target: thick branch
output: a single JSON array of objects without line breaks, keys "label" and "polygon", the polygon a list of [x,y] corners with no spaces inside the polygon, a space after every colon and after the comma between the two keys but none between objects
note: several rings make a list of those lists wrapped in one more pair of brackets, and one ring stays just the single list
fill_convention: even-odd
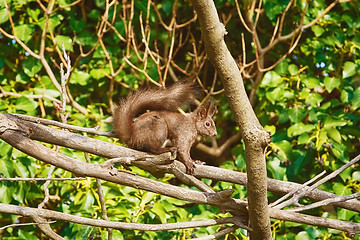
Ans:
[{"label": "thick branch", "polygon": [[[153,173],[171,173],[172,171],[169,158],[161,155],[157,156],[151,155],[95,139],[70,132],[37,124],[23,120],[19,120],[25,129],[31,129],[31,138],[40,141],[52,144],[55,144],[104,157],[114,159],[114,161],[110,160],[103,164],[107,166],[111,166],[117,162],[116,158],[122,158],[124,164],[132,164]],[[198,178],[204,178],[211,179],[215,181],[220,181],[229,182],[242,185],[247,185],[247,177],[245,173],[238,172],[211,166],[203,165],[197,165],[194,172],[194,176]],[[268,190],[279,195],[283,195],[295,189],[298,189],[303,185],[295,183],[282,181],[268,178],[267,180]],[[305,196],[317,201],[337,197],[338,195],[326,192],[315,188],[313,191],[307,191]],[[333,205],[342,207],[350,210],[360,212],[360,201],[355,200],[351,200],[346,202],[340,202]],[[181,164],[178,164],[183,172],[186,168]],[[11,115],[13,119],[16,116]],[[65,127],[68,125],[61,125]],[[139,159],[143,159],[141,162]]]},{"label": "thick branch", "polygon": [[[167,184],[136,175],[125,171],[121,171],[97,164],[91,164],[76,160],[67,156],[51,150],[43,145],[30,139],[25,135],[32,134],[32,129],[27,129],[20,126],[6,117],[2,114],[0,114],[0,122],[4,125],[8,122],[7,126],[12,126],[7,128],[0,128],[0,138],[21,151],[42,161],[69,171],[79,176],[90,176],[111,182],[129,186],[157,193],[163,195],[197,203],[214,205],[220,208],[231,209],[235,211],[238,211],[246,206],[246,202],[240,200],[228,198],[229,199],[223,199],[222,194],[216,193],[212,193],[200,192],[193,190]],[[99,152],[104,151],[97,146],[92,147]],[[114,155],[120,156],[124,154],[120,150],[117,154],[115,151]],[[67,140],[75,142],[77,139]],[[132,152],[136,155],[136,150]],[[144,152],[142,155],[147,156]],[[78,135],[80,139],[82,136]]]},{"label": "thick branch", "polygon": [[53,219],[70,222],[86,225],[100,227],[118,229],[136,230],[147,231],[162,231],[180,229],[208,226],[237,222],[235,218],[227,218],[211,220],[207,220],[187,222],[174,223],[160,224],[144,224],[134,223],[116,222],[104,220],[92,219],[69,214],[59,212],[45,209],[41,209],[26,207],[0,203],[0,212],[5,213],[11,214],[15,214],[27,217],[32,217],[37,216],[46,219]]}]

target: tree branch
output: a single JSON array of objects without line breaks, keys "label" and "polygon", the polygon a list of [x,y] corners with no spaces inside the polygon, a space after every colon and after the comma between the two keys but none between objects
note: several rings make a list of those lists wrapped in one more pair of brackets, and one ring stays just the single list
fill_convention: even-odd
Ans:
[{"label": "tree branch", "polygon": [[[184,200],[202,204],[207,204],[217,206],[223,211],[229,211],[235,215],[246,216],[246,211],[244,207],[247,206],[247,202],[230,198],[232,191],[226,191],[215,193],[211,188],[204,188],[205,192],[200,192],[163,183],[149,179],[124,171],[117,170],[110,167],[115,161],[102,164],[91,164],[76,160],[51,150],[36,142],[28,139],[28,135],[36,139],[42,139],[45,137],[38,137],[49,135],[49,139],[53,139],[55,135],[62,134],[57,138],[64,138],[60,143],[67,143],[71,147],[78,148],[88,142],[90,146],[97,146],[84,151],[104,156],[110,156],[114,155],[127,157],[131,164],[146,168],[156,168],[161,172],[171,172],[172,164],[159,165],[152,161],[164,157],[161,155],[152,157],[155,159],[150,159],[148,154],[125,148],[112,144],[71,133],[24,121],[21,122],[8,119],[4,115],[0,114],[0,138],[27,154],[45,162],[50,163],[81,176],[87,176],[133,187]],[[271,209],[270,216],[281,220],[285,220],[333,228],[351,232],[360,230],[359,224],[348,223],[337,220],[332,220],[301,214],[290,213],[283,214],[284,210],[277,210]],[[194,176],[201,178],[210,178],[214,180],[231,182],[244,185],[246,184],[246,175],[241,173],[209,166],[197,165]],[[277,191],[284,191],[284,186],[290,189],[300,185],[268,179],[269,187],[277,186]],[[355,200],[348,200],[348,201],[334,203],[337,205],[348,205],[353,210],[360,212],[359,201]],[[317,190],[313,190],[310,194],[323,193],[323,198],[330,198],[336,195]],[[185,171],[183,164],[179,162],[175,162],[177,168],[181,171]],[[189,183],[193,184],[191,178],[189,178]],[[316,197],[321,199],[320,194]],[[68,141],[73,138],[73,142]],[[133,156],[131,159],[127,156]],[[184,177],[188,176],[183,173]],[[48,218],[41,215],[40,217]],[[240,222],[247,220],[243,219]]]},{"label": "tree branch", "polygon": [[[92,219],[64,213],[50,210],[46,209],[41,209],[26,207],[0,203],[0,212],[5,213],[11,214],[15,214],[27,217],[39,217],[45,219],[54,219],[69,222],[98,227],[118,229],[134,230],[145,231],[163,231],[181,229],[201,227],[206,226],[210,226],[229,223],[234,223],[239,224],[237,220],[233,217],[210,220],[194,221],[188,222],[184,222],[161,224],[144,224],[134,223],[116,222],[104,220]],[[250,228],[243,226],[245,228],[249,230]]]}]

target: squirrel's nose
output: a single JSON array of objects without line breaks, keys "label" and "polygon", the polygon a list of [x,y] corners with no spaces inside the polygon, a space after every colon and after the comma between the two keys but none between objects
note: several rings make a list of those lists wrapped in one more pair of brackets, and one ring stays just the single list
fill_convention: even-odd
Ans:
[{"label": "squirrel's nose", "polygon": [[218,136],[217,135],[217,131],[215,130],[212,135],[212,137]]}]

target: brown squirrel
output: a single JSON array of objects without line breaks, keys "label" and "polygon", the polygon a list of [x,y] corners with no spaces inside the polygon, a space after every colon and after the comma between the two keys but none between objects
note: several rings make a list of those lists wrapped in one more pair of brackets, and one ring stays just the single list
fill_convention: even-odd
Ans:
[{"label": "brown squirrel", "polygon": [[[215,104],[209,103],[200,107],[196,110],[185,115],[177,112],[177,108],[185,106],[194,101],[198,93],[192,84],[181,82],[177,82],[169,87],[160,89],[152,88],[139,90],[131,93],[125,98],[121,100],[113,115],[113,119],[114,129],[120,140],[132,148],[143,151],[159,154],[166,152],[176,152],[180,160],[184,163],[189,174],[193,174],[195,166],[190,154],[190,150],[198,135],[209,137],[213,137],[217,135],[216,127],[212,117],[215,111]],[[173,145],[172,147],[165,147],[169,139]]]}]

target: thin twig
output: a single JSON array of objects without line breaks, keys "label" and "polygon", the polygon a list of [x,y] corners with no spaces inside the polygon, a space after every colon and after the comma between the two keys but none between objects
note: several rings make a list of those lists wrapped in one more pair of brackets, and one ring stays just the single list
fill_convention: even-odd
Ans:
[{"label": "thin twig", "polygon": [[54,177],[46,178],[13,178],[6,178],[0,177],[0,182],[3,181],[82,181],[87,179],[85,178],[52,178]]},{"label": "thin twig", "polygon": [[28,223],[19,223],[11,224],[1,227],[0,226],[0,231],[1,231],[7,228],[11,227],[11,228],[24,226],[37,225],[46,223],[49,224],[55,223],[57,221],[48,221],[50,222],[46,221],[48,222],[44,222]]},{"label": "thin twig", "polygon": [[317,182],[310,187],[306,188],[303,189],[303,191],[293,196],[292,198],[285,202],[276,206],[276,208],[282,208],[286,206],[288,206],[294,203],[298,202],[299,199],[305,196],[310,192],[317,188],[317,187],[335,177],[343,171],[360,160],[360,155],[357,156],[349,162],[341,167],[322,179]]},{"label": "thin twig", "polygon": [[307,210],[324,206],[333,204],[338,202],[342,202],[360,197],[360,192],[358,192],[353,194],[345,196],[340,196],[323,200],[306,206],[297,207],[297,208],[286,209],[286,211],[297,212],[299,212]]},{"label": "thin twig", "polygon": [[269,207],[279,208],[280,209],[284,207],[278,204],[283,201],[289,197],[294,195],[296,193],[302,189],[306,187],[317,180],[321,177],[327,172],[325,171],[324,171],[322,172],[313,178],[303,184],[298,188],[295,189],[291,191],[274,202],[270,204],[269,203]]},{"label": "thin twig", "polygon": [[82,132],[98,135],[100,136],[117,137],[116,133],[111,132],[107,132],[99,131],[97,127],[92,128],[88,128],[67,124],[52,120],[35,117],[26,115],[18,114],[10,114],[8,115],[14,116],[23,120],[24,120],[45,125],[49,125],[59,127],[65,129]]},{"label": "thin twig", "polygon": [[[105,220],[109,221],[109,219],[107,213],[106,207],[104,194],[102,190],[101,183],[100,179],[96,178],[97,187],[99,199],[99,203],[101,208],[102,218]],[[113,236],[112,228],[107,228],[108,234],[108,240],[112,240],[112,234]],[[84,153],[86,160],[89,163],[91,163],[89,155],[89,153]]]}]

